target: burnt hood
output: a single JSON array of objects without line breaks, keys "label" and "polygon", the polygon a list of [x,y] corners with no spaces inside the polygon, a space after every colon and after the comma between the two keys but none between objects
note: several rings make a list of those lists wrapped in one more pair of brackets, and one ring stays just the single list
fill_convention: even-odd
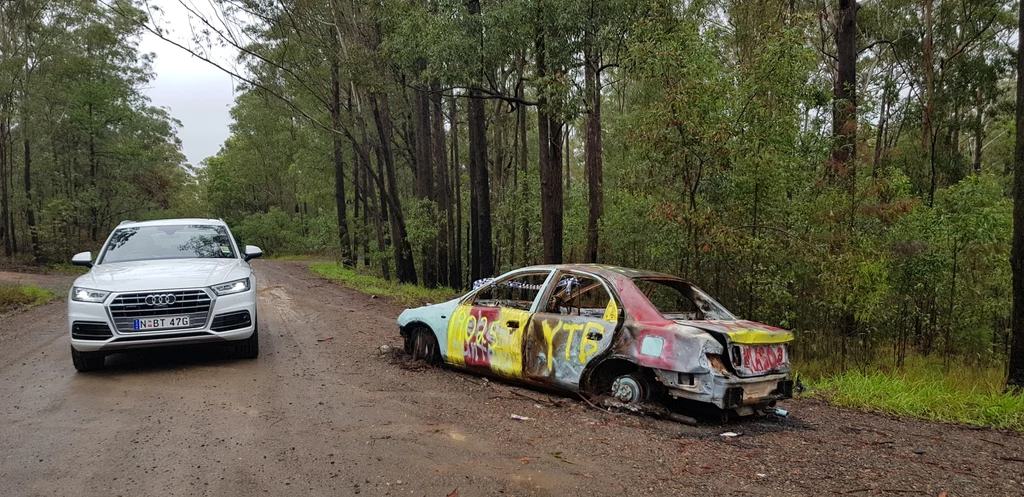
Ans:
[{"label": "burnt hood", "polygon": [[794,337],[793,332],[780,328],[774,327],[753,321],[741,320],[675,320],[676,323],[727,337],[730,342],[741,344],[762,344],[785,343],[792,341]]}]

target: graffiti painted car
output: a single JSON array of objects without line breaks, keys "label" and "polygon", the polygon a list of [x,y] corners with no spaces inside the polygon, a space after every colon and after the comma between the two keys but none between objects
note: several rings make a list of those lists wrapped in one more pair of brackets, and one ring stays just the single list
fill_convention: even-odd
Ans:
[{"label": "graffiti painted car", "polygon": [[660,401],[679,404],[675,400],[712,404],[723,411],[748,416],[793,395],[788,347],[793,338],[792,332],[735,317],[715,300],[690,283],[669,275],[610,266],[590,265],[549,265],[523,268],[483,282],[467,294],[449,302],[405,310],[398,319],[406,351],[415,358],[537,386],[609,398],[626,405]]}]

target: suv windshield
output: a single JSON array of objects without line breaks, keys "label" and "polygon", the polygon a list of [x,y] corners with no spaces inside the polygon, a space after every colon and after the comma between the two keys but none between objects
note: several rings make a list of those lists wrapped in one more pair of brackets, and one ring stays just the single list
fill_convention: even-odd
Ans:
[{"label": "suv windshield", "polygon": [[204,225],[162,225],[152,226],[122,228],[116,229],[110,239],[100,263],[111,263],[150,260],[199,258],[235,258],[236,255],[227,230],[224,226]]},{"label": "suv windshield", "polygon": [[666,279],[655,279],[635,278],[634,282],[659,312],[667,319],[680,320],[733,320],[738,319],[716,301],[693,285],[680,280]]}]

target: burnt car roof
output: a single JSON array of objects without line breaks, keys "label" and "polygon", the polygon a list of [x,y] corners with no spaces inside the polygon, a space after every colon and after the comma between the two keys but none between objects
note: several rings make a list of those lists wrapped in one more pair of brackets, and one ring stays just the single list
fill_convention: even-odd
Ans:
[{"label": "burnt car roof", "polygon": [[623,277],[632,278],[664,278],[683,281],[680,277],[669,274],[611,265],[595,264],[549,264],[545,265],[538,265],[521,268],[519,269],[539,269],[548,270],[552,269],[561,270],[575,270],[591,272],[610,279],[617,279]]}]

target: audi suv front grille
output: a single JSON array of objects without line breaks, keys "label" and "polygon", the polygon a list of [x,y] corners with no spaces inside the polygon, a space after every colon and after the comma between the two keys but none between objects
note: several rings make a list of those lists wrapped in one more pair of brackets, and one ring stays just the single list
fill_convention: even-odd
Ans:
[{"label": "audi suv front grille", "polygon": [[108,307],[116,328],[118,332],[155,331],[153,330],[136,330],[134,326],[135,320],[149,318],[171,316],[189,316],[189,328],[201,328],[206,325],[209,316],[212,300],[209,294],[203,290],[177,290],[173,291],[161,291],[120,294],[113,299]]}]

